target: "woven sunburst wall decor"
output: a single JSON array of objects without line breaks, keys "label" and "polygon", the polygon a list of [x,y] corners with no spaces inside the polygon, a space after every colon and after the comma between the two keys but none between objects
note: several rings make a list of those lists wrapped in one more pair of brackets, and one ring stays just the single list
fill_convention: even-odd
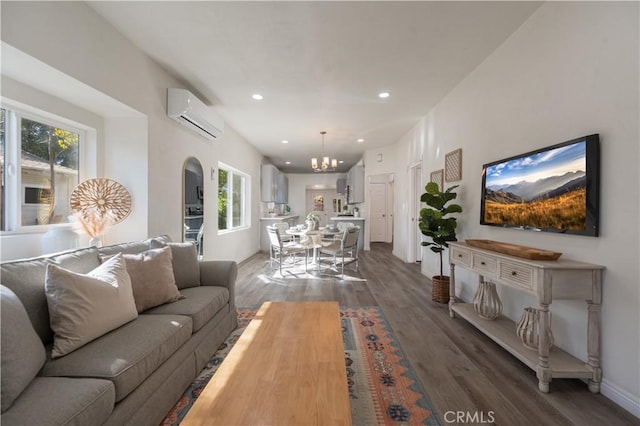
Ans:
[{"label": "woven sunburst wall decor", "polygon": [[71,210],[84,216],[97,212],[102,216],[111,215],[112,224],[119,223],[129,215],[131,211],[131,196],[124,186],[117,182],[107,178],[97,178],[87,180],[78,185],[73,191],[70,198],[70,202]]}]

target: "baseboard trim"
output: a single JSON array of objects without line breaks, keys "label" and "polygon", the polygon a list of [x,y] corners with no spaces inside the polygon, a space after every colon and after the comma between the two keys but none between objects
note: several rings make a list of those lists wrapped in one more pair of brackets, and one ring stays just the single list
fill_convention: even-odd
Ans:
[{"label": "baseboard trim", "polygon": [[601,384],[601,394],[631,413],[640,419],[640,399],[634,396],[605,380],[603,380]]}]

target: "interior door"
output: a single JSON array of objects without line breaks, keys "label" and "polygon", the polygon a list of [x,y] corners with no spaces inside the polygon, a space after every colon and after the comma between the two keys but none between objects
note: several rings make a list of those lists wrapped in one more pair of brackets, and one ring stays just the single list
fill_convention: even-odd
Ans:
[{"label": "interior door", "polygon": [[389,220],[387,209],[387,183],[369,183],[370,199],[370,219],[371,223],[370,228],[370,242],[388,242],[388,218]]},{"label": "interior door", "polygon": [[421,262],[422,254],[422,250],[421,243],[423,238],[418,226],[419,222],[421,205],[420,201],[420,197],[424,189],[422,182],[422,168],[420,162],[410,166],[408,172],[408,180],[410,184],[410,194],[409,208],[407,212],[407,233],[408,237],[407,246],[407,262]]},{"label": "interior door", "polygon": [[424,188],[422,184],[422,168],[420,164],[419,166],[415,167],[415,174],[414,176],[415,182],[414,186],[415,192],[413,197],[415,201],[414,215],[415,219],[412,223],[414,225],[415,243],[415,262],[421,262],[422,258],[422,248],[421,244],[422,240],[422,234],[419,228],[420,211],[422,207],[420,200],[420,195],[424,192]]}]

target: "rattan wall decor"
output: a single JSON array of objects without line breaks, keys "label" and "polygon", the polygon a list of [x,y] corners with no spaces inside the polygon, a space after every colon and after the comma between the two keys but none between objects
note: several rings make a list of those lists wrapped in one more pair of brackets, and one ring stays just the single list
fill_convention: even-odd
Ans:
[{"label": "rattan wall decor", "polygon": [[430,181],[435,183],[438,184],[438,188],[443,191],[443,177],[444,171],[445,170],[442,169],[431,172],[430,177]]},{"label": "rattan wall decor", "polygon": [[111,224],[115,224],[120,222],[126,218],[131,212],[131,196],[124,186],[117,182],[107,178],[97,178],[87,180],[78,185],[73,191],[70,197],[70,209],[88,220],[90,216],[94,217],[97,214],[102,217],[110,216]]},{"label": "rattan wall decor", "polygon": [[446,182],[457,181],[462,179],[462,149],[460,148],[449,153],[445,155],[445,174],[444,172]]}]

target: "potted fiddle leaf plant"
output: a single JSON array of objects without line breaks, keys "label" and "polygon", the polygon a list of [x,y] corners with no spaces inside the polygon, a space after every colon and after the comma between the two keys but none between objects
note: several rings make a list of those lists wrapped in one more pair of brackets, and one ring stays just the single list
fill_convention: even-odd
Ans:
[{"label": "potted fiddle leaf plant", "polygon": [[431,251],[439,255],[440,267],[440,275],[432,277],[432,300],[446,304],[449,300],[449,276],[444,276],[443,269],[443,252],[450,241],[457,241],[456,235],[457,219],[450,214],[462,212],[462,206],[450,202],[456,199],[457,195],[454,191],[459,185],[453,186],[442,192],[436,182],[429,182],[425,187],[426,192],[421,195],[420,201],[426,203],[427,207],[421,209],[420,213],[419,226],[420,232],[431,240],[423,241],[420,245],[429,247]]}]

